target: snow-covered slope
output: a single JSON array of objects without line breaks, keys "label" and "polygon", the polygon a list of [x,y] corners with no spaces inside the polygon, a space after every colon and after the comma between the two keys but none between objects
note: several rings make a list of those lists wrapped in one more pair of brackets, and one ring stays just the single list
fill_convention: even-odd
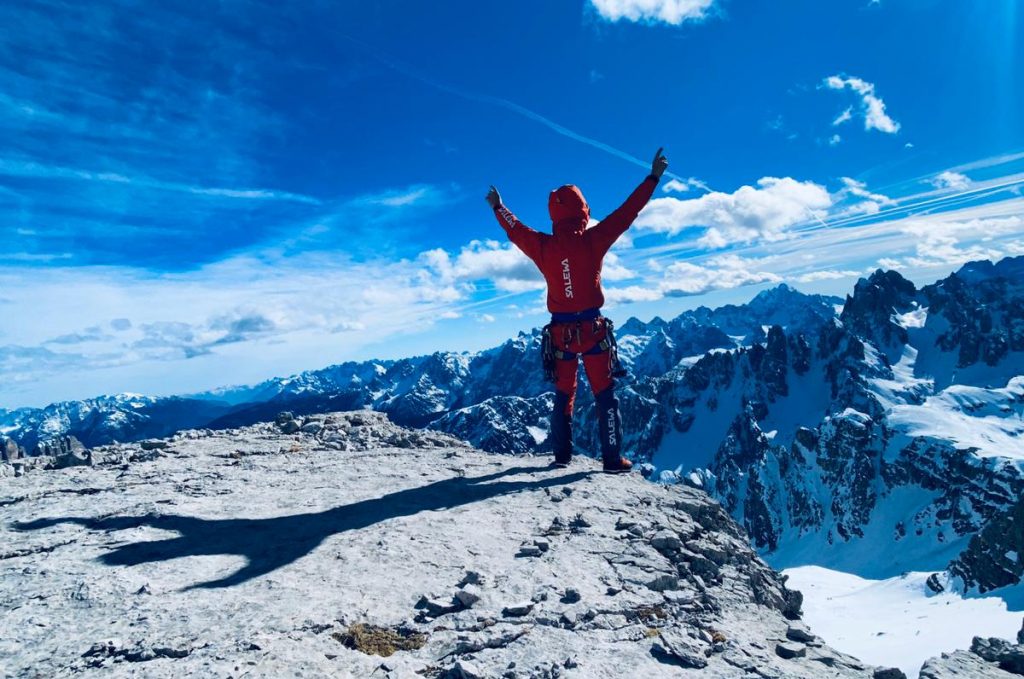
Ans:
[{"label": "snow-covered slope", "polygon": [[498,456],[477,451],[443,434],[398,428],[380,414],[357,411],[221,431],[185,431],[167,441],[94,448],[94,466],[0,478],[0,604],[4,611],[4,634],[0,636],[0,667],[13,676],[455,677],[737,677],[872,678],[875,669],[830,648],[795,619],[801,599],[750,548],[742,531],[711,497],[695,489],[654,485],[636,477],[606,476],[584,461],[571,470],[551,470],[544,458]]},{"label": "snow-covered slope", "polygon": [[932,594],[925,583],[930,574],[912,572],[881,580],[871,580],[815,566],[805,566],[786,570],[789,584],[805,594],[805,620],[818,632],[842,649],[872,663],[899,667],[910,677],[916,677],[924,661],[942,654],[970,648],[974,636],[1013,638],[1021,627],[1021,614],[1008,611],[1005,603],[997,598],[963,598],[951,593]]},{"label": "snow-covered slope", "polygon": [[[951,569],[946,584],[960,591],[987,591],[1018,582],[1023,569],[1004,555],[1024,552],[1023,527],[1012,510],[1024,488],[1024,284],[1016,260],[988,266],[971,266],[921,291],[894,272],[880,272],[860,281],[837,319],[814,335],[793,336],[772,328],[764,346],[707,356],[672,381],[664,399],[675,427],[653,453],[654,464],[677,472],[661,477],[699,484],[709,489],[749,531],[752,539],[780,568],[813,564],[872,578],[889,578],[902,572]],[[978,533],[991,524],[1001,528]]]}]

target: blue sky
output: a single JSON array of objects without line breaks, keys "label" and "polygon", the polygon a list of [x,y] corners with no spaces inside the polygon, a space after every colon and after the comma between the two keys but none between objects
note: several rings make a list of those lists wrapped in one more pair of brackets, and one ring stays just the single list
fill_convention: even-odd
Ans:
[{"label": "blue sky", "polygon": [[167,395],[244,382],[350,359],[481,348],[544,322],[540,277],[507,243],[482,199],[489,184],[497,184],[507,204],[528,224],[547,229],[546,193],[563,182],[581,185],[597,217],[614,209],[640,180],[656,147],[665,146],[672,176],[607,262],[605,285],[612,317],[673,315],[689,307],[742,301],[782,281],[804,290],[843,294],[864,273],[883,265],[926,283],[973,258],[1024,254],[1024,16],[1014,0],[805,0],[576,0],[506,3],[303,3],[299,9],[248,0],[217,3],[12,1],[0,6],[0,334],[0,408],[124,391]]}]

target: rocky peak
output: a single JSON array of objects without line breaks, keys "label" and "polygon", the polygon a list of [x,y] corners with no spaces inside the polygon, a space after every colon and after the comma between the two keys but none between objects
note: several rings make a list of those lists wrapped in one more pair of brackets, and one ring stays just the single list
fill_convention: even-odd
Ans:
[{"label": "rocky peak", "polygon": [[944,319],[945,327],[937,327],[936,343],[943,351],[958,351],[958,367],[966,367],[982,362],[993,367],[1011,353],[1024,351],[1024,257],[1004,259],[997,263],[987,262],[976,262],[968,264],[950,276],[922,289],[922,294],[927,301],[930,316]]},{"label": "rocky peak", "polygon": [[916,288],[914,284],[895,271],[886,271],[878,269],[867,279],[861,278],[855,286],[853,294],[847,296],[840,319],[853,332],[865,338],[871,339],[881,348],[901,346],[908,342],[907,330],[893,319],[893,314],[903,314],[915,307]]}]

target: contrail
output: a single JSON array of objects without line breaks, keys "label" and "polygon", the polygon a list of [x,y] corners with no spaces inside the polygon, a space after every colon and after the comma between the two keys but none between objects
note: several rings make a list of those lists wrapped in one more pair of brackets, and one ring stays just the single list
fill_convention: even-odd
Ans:
[{"label": "contrail", "polygon": [[[420,74],[405,64],[376,50],[365,43],[345,34],[340,35],[386,66],[406,76],[438,90],[472,101],[497,106],[518,114],[528,119],[541,124],[561,135],[590,146],[638,166],[649,169],[651,164],[640,159],[633,155],[593,138],[578,133],[542,115],[504,98],[474,93]],[[705,185],[690,178],[684,178],[666,170],[665,175],[684,183],[688,186],[695,186],[709,192]]]}]

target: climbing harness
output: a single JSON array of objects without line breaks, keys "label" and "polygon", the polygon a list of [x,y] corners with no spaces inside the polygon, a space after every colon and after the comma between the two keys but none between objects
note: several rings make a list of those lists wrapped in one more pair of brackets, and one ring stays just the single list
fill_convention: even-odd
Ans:
[{"label": "climbing harness", "polygon": [[[614,325],[611,320],[601,316],[597,308],[574,314],[552,314],[552,322],[543,327],[541,344],[542,362],[545,378],[552,383],[557,382],[556,360],[576,360],[585,355],[595,355],[608,352],[610,365],[610,373],[612,377],[625,377],[627,371],[620,360],[614,334]],[[561,345],[566,346],[573,342],[580,343],[582,324],[586,321],[591,321],[594,334],[605,329],[605,336],[590,349],[585,352],[579,353],[564,351],[557,346],[553,336],[557,327],[561,325]]]}]

